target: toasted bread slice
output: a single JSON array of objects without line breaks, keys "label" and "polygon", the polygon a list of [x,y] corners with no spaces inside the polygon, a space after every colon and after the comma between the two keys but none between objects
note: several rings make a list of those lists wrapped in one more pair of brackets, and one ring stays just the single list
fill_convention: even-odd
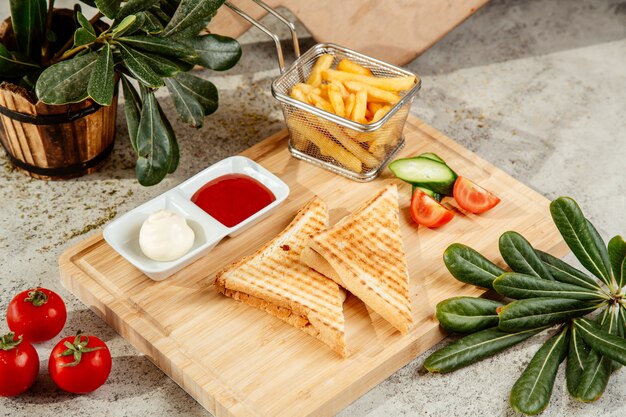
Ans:
[{"label": "toasted bread slice", "polygon": [[341,278],[333,268],[327,260],[309,246],[306,246],[301,253],[301,261],[308,266],[334,281],[342,287],[345,288],[345,286],[341,280]]},{"label": "toasted bread slice", "polygon": [[[396,185],[390,185],[350,215],[346,217],[332,227],[312,236],[307,246],[326,260],[327,264],[321,263],[316,256],[307,250],[303,259],[308,265],[322,272],[362,300],[367,305],[403,333],[407,332],[413,323],[409,291],[409,280],[399,223],[398,193]],[[335,272],[328,273],[328,266]]]},{"label": "toasted bread slice", "polygon": [[309,235],[318,233],[328,226],[328,212],[326,204],[316,196],[300,210],[290,224],[277,236],[254,253],[230,265],[216,275],[215,285],[218,290],[226,295],[261,309],[310,334],[325,343],[342,356],[347,356],[345,337],[345,322],[343,312],[343,303],[346,294],[336,283],[302,263],[300,256]]}]

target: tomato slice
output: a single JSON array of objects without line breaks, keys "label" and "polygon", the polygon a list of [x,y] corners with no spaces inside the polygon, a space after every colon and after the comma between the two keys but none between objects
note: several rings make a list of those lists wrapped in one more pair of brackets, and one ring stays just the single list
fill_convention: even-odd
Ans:
[{"label": "tomato slice", "polygon": [[497,196],[464,177],[458,177],[454,185],[453,191],[453,195],[459,206],[466,211],[476,214],[484,213],[497,205],[501,200]]},{"label": "tomato slice", "polygon": [[454,216],[454,213],[426,194],[418,188],[416,188],[412,197],[410,209],[412,219],[419,224],[431,228],[436,228],[444,225],[451,221]]}]

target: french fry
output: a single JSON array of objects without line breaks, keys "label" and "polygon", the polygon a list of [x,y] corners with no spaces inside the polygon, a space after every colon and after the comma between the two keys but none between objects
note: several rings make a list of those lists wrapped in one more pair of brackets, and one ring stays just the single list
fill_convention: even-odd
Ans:
[{"label": "french fry", "polygon": [[380,108],[374,113],[374,115],[369,123],[374,123],[378,121],[388,113],[391,108],[391,106],[384,106]]},{"label": "french fry", "polygon": [[373,115],[371,111],[366,107],[365,114],[365,118],[368,122],[372,119]]},{"label": "french fry", "polygon": [[401,76],[384,78],[351,73],[329,69],[325,69],[321,71],[322,79],[330,82],[335,81],[339,81],[343,82],[348,81],[357,81],[385,90],[396,92],[411,89],[415,83],[415,76]]},{"label": "french fry", "polygon": [[330,68],[334,59],[334,56],[330,54],[324,54],[319,57],[313,67],[307,81],[307,84],[317,87],[322,83],[322,78],[321,73],[322,71]]},{"label": "french fry", "polygon": [[374,115],[376,114],[376,111],[383,107],[383,104],[381,103],[369,101],[367,105],[368,110]]},{"label": "french fry", "polygon": [[351,116],[352,120],[358,123],[365,123],[365,115],[367,104],[367,91],[363,89],[357,92],[355,98],[355,104]]},{"label": "french fry", "polygon": [[[290,128],[297,131],[297,126],[302,126],[306,124],[307,117],[307,113],[299,110],[297,110],[288,118],[287,122]],[[297,134],[292,134],[290,138],[290,142],[293,147],[300,151],[305,151],[309,142],[303,135]]]},{"label": "french fry", "polygon": [[312,91],[313,91],[315,87],[305,83],[296,83],[292,88],[292,90],[297,89],[301,90],[304,94],[308,94]]},{"label": "french fry", "polygon": [[308,95],[309,99],[313,105],[319,108],[329,112],[333,113],[333,109],[330,103],[325,99],[319,95],[313,92]]},{"label": "french fry", "polygon": [[329,84],[327,90],[330,103],[331,104],[335,114],[341,117],[345,117],[345,110],[343,98],[340,89],[337,85],[333,84]]},{"label": "french fry", "polygon": [[322,155],[328,156],[333,158],[342,165],[354,172],[362,172],[362,163],[357,157],[340,145],[334,142],[323,133],[312,127],[302,123],[289,124],[295,134],[296,133],[309,140],[318,147]]},{"label": "french fry", "polygon": [[343,84],[343,83],[337,81],[333,81],[332,83],[331,81],[331,85],[335,85],[340,91],[343,99],[346,100],[350,94]]},{"label": "french fry", "polygon": [[293,98],[303,102],[308,103],[308,101],[307,96],[303,92],[301,89],[293,87],[290,96]]},{"label": "french fry", "polygon": [[352,114],[354,107],[356,99],[355,94],[349,94],[349,95],[345,102],[345,114],[347,118],[350,118]]},{"label": "french fry", "polygon": [[355,156],[367,167],[373,167],[377,165],[379,161],[370,153],[362,147],[360,143],[354,141],[354,140],[347,131],[340,126],[332,122],[329,122],[313,115],[306,114],[304,117],[311,125],[322,124],[322,128],[338,141],[347,150]]},{"label": "french fry", "polygon": [[351,73],[365,75],[369,76],[373,76],[371,70],[361,65],[347,59],[342,59],[338,64],[336,68],[337,70],[346,72]]},{"label": "french fry", "polygon": [[398,94],[375,87],[358,81],[347,81],[343,81],[343,83],[348,91],[355,92],[365,89],[368,94],[368,102],[375,102],[388,103],[395,104],[400,100],[400,96]]}]

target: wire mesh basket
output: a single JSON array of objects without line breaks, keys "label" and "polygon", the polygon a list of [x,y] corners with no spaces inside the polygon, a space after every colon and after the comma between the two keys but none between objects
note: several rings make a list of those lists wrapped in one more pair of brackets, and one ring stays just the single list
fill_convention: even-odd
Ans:
[{"label": "wire mesh basket", "polygon": [[[229,3],[225,3],[242,17],[273,38],[276,46],[281,75],[272,83],[272,94],[280,102],[289,133],[289,151],[293,156],[358,181],[370,181],[376,178],[387,164],[404,145],[404,138],[402,133],[412,102],[421,86],[421,81],[416,74],[401,68],[334,44],[317,44],[300,57],[297,36],[293,25],[268,6],[258,0],[252,0],[290,27],[292,35],[296,60],[292,65],[285,69],[281,45],[277,36],[260,23]],[[381,119],[373,123],[360,123],[335,114],[294,98],[290,94],[292,88],[298,83],[306,83],[313,67],[319,57],[328,53],[333,56],[333,66],[343,59],[347,59],[369,69],[375,77],[414,76],[415,82],[411,88],[401,93],[400,98]]]}]

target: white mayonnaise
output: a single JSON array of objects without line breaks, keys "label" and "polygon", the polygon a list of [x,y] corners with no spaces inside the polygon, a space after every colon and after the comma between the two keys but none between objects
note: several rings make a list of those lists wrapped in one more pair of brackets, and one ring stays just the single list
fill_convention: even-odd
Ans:
[{"label": "white mayonnaise", "polygon": [[187,224],[185,219],[181,216],[167,210],[159,210],[149,216],[142,225],[139,235],[139,244],[141,249],[146,256],[157,261],[173,261],[185,255],[191,248],[194,242],[194,232]]}]

